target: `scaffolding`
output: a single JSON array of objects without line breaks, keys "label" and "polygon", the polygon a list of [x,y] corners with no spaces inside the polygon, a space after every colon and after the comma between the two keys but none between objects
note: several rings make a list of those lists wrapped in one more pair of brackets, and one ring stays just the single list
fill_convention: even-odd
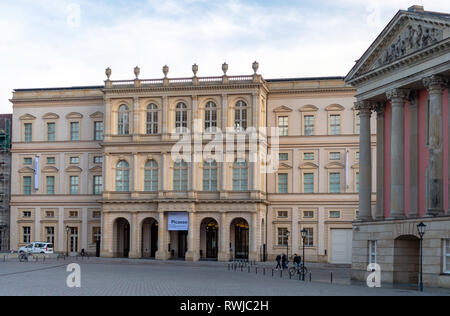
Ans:
[{"label": "scaffolding", "polygon": [[11,154],[11,125],[12,115],[0,115],[0,251],[5,251],[9,250],[9,235],[10,213],[10,208],[9,204],[10,200]]}]

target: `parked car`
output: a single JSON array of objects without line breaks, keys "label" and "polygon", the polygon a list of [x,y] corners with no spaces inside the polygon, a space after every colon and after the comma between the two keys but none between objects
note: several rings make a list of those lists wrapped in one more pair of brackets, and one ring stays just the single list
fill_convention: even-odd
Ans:
[{"label": "parked car", "polygon": [[19,248],[18,253],[23,253],[42,254],[53,254],[54,250],[53,248],[53,244],[45,242],[33,242],[23,247]]}]

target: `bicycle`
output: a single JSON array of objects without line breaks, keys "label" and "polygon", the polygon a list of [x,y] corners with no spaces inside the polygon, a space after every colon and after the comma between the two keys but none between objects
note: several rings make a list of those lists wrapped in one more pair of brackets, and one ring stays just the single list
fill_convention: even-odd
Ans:
[{"label": "bicycle", "polygon": [[19,256],[19,261],[22,262],[27,262],[29,261],[28,257],[29,259],[29,254],[27,253],[20,253]]},{"label": "bicycle", "polygon": [[295,265],[290,268],[289,269],[289,275],[292,277],[297,274],[304,275],[305,277],[308,273],[308,270],[304,264],[300,264],[300,266],[298,269],[297,265]]}]

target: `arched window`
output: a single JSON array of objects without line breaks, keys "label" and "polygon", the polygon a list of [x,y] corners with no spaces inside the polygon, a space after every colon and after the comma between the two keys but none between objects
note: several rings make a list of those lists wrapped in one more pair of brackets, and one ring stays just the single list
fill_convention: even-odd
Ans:
[{"label": "arched window", "polygon": [[206,104],[205,109],[205,131],[208,132],[215,132],[215,131],[217,127],[217,107],[215,103],[211,101],[210,101]]},{"label": "arched window", "polygon": [[188,190],[188,167],[187,163],[183,160],[174,163],[173,185],[173,189],[174,191],[185,192]]},{"label": "arched window", "polygon": [[217,191],[217,164],[215,160],[211,159],[206,161],[205,161],[203,165],[203,191]]},{"label": "arched window", "polygon": [[181,102],[179,103],[178,103],[176,107],[175,118],[175,125],[176,131],[177,133],[181,133],[186,132],[187,128],[187,106],[185,103]]},{"label": "arched window", "polygon": [[239,131],[245,131],[247,128],[247,104],[243,101],[239,101],[236,103],[235,110],[235,129]]},{"label": "arched window", "polygon": [[152,103],[147,106],[147,115],[146,132],[147,134],[152,135],[158,134],[158,109],[157,105]]},{"label": "arched window", "polygon": [[119,192],[129,192],[129,166],[128,162],[122,160],[118,162],[116,169],[116,191]]},{"label": "arched window", "polygon": [[119,107],[118,114],[118,135],[128,135],[129,133],[129,110],[128,106],[123,104]]},{"label": "arched window", "polygon": [[156,161],[154,160],[148,160],[145,165],[144,186],[144,191],[151,192],[157,192],[158,190],[158,165]]},{"label": "arched window", "polygon": [[233,191],[247,191],[248,189],[248,166],[246,161],[244,160],[238,160],[234,163],[233,168]]}]

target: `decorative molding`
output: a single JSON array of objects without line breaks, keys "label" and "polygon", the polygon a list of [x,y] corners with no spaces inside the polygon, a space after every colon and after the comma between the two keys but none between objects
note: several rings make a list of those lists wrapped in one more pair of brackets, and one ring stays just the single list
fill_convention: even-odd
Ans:
[{"label": "decorative molding", "polygon": [[294,111],[292,109],[288,107],[283,105],[283,106],[278,107],[273,110],[273,112],[278,113],[283,113],[281,112],[287,113],[285,112],[290,112]]},{"label": "decorative molding", "polygon": [[305,105],[300,108],[300,112],[311,112],[315,111],[314,112],[319,110],[319,108],[313,105],[309,104],[307,105]]},{"label": "decorative molding", "polygon": [[80,113],[72,112],[66,115],[66,119],[79,119],[83,118],[83,115]]},{"label": "decorative molding", "polygon": [[58,173],[59,171],[60,170],[55,167],[51,166],[47,166],[42,169],[42,173]]},{"label": "decorative molding", "polygon": [[299,166],[299,169],[317,169],[320,167],[316,164],[311,162],[307,162],[302,164]]},{"label": "decorative molding", "polygon": [[99,118],[103,119],[104,118],[104,114],[102,112],[98,111],[90,115],[90,118],[97,119],[101,119]]},{"label": "decorative molding", "polygon": [[82,171],[82,169],[80,167],[76,166],[70,166],[64,170],[66,171],[64,172],[71,173],[81,173]]},{"label": "decorative molding", "polygon": [[25,168],[21,168],[18,172],[22,174],[27,173],[34,173],[35,170],[29,167],[23,167]]},{"label": "decorative molding", "polygon": [[433,92],[440,93],[445,89],[446,89],[449,82],[448,78],[438,75],[433,75],[423,79],[423,83],[429,92]]},{"label": "decorative molding", "polygon": [[24,114],[26,115],[22,115],[20,118],[20,120],[24,121],[25,120],[36,120],[36,117],[30,114]]},{"label": "decorative molding", "polygon": [[345,167],[345,165],[341,163],[337,162],[330,162],[332,163],[328,163],[325,167],[325,169],[344,169]]},{"label": "decorative molding", "polygon": [[345,109],[345,107],[339,104],[332,104],[328,106],[327,106],[325,110],[328,111],[344,111]]},{"label": "decorative molding", "polygon": [[58,119],[61,117],[57,114],[55,113],[48,113],[46,114],[41,118],[45,120],[50,119]]},{"label": "decorative molding", "polygon": [[392,101],[398,101],[400,100],[405,101],[408,99],[410,91],[409,89],[400,89],[396,88],[398,89],[392,89],[386,92],[386,96],[388,100]]}]

